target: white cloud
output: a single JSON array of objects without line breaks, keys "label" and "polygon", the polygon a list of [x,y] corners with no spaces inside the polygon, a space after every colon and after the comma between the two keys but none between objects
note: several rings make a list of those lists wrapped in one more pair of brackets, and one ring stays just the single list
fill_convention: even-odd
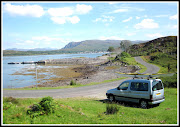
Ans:
[{"label": "white cloud", "polygon": [[103,40],[122,40],[124,39],[116,36],[104,37],[106,36],[102,36],[98,39]]},{"label": "white cloud", "polygon": [[71,24],[75,24],[79,22],[80,20],[78,16],[74,16],[76,13],[76,15],[85,14],[92,10],[92,6],[91,5],[79,4],[78,4],[74,7],[70,7],[56,8],[52,8],[48,9],[48,12],[51,17],[52,15],[51,20],[55,23],[60,24],[64,24],[68,22],[73,23]]},{"label": "white cloud", "polygon": [[127,22],[131,20],[132,18],[133,17],[129,17],[129,18],[122,21],[123,22]]},{"label": "white cloud", "polygon": [[87,5],[81,4],[82,5],[78,4],[76,6],[76,12],[79,14],[85,14],[92,10],[92,6],[91,5]]},{"label": "white cloud", "polygon": [[26,40],[25,43],[32,44],[35,42],[31,40]]},{"label": "white cloud", "polygon": [[29,4],[25,5],[12,5],[8,3],[4,5],[4,11],[14,16],[27,16],[36,17],[40,17],[45,14],[45,12],[43,8],[41,6],[37,5],[27,5]]},{"label": "white cloud", "polygon": [[109,13],[114,13],[127,12],[129,10],[127,9],[119,9],[115,10]]},{"label": "white cloud", "polygon": [[134,7],[127,6],[125,3],[124,5],[120,5],[122,6],[118,9],[117,9],[113,11],[108,13],[118,13],[125,12],[134,11],[132,12],[137,11],[144,11],[146,9]]},{"label": "white cloud", "polygon": [[51,17],[51,19],[54,23],[61,24],[65,24],[66,22],[66,17]]},{"label": "white cloud", "polygon": [[79,22],[80,21],[79,17],[75,16],[71,17],[68,17],[67,20],[71,22],[73,24],[75,24]]},{"label": "white cloud", "polygon": [[48,9],[48,12],[51,16],[56,17],[60,16],[65,17],[70,16],[74,14],[78,14],[77,15],[81,14],[85,14],[92,10],[92,6],[90,5],[81,4],[77,4],[76,7],[70,7],[56,8],[52,8]]},{"label": "white cloud", "polygon": [[177,13],[176,15],[170,16],[169,19],[172,20],[176,20],[178,17]]},{"label": "white cloud", "polygon": [[61,24],[65,24],[67,21],[73,23],[71,24],[75,24],[79,22],[80,21],[79,17],[75,16],[71,17],[51,17],[51,19],[54,23]]},{"label": "white cloud", "polygon": [[143,20],[139,23],[135,25],[134,24],[134,28],[139,29],[150,29],[159,28],[159,27],[158,23],[155,23],[153,19],[145,19]]},{"label": "white cloud", "polygon": [[48,13],[52,16],[54,17],[61,16],[63,17],[72,15],[74,12],[75,11],[71,8],[69,7],[65,7],[63,8],[52,8],[48,9]]},{"label": "white cloud", "polygon": [[102,15],[101,17],[103,18],[97,18],[94,20],[92,21],[95,22],[99,22],[97,21],[106,22],[112,22],[115,17],[111,16]]},{"label": "white cloud", "polygon": [[127,33],[127,36],[132,36],[137,34],[134,32],[132,33]]},{"label": "white cloud", "polygon": [[155,33],[153,34],[146,34],[147,37],[152,38],[162,37],[164,36],[159,33]]},{"label": "white cloud", "polygon": [[140,17],[136,16],[136,19],[140,19]]}]

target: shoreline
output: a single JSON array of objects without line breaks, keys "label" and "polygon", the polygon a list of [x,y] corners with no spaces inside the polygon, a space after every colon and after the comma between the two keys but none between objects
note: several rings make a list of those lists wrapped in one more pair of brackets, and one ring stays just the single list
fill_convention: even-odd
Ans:
[{"label": "shoreline", "polygon": [[[110,57],[114,57],[117,55],[115,54],[102,54],[104,55],[93,58],[81,57],[77,57],[61,59],[52,59],[44,65],[37,65],[41,68],[38,69],[38,78],[37,87],[51,87],[68,86],[72,80],[79,84],[84,85],[95,82],[101,82],[107,80],[111,80],[116,79],[122,77],[118,75],[114,72],[131,73],[136,71],[138,70],[134,70],[134,68],[132,65],[126,66],[120,64],[122,63],[118,62],[112,63],[109,59]],[[24,68],[24,70],[22,70],[18,71],[11,75],[32,75],[35,80],[36,76],[35,69]],[[31,85],[19,88],[32,88],[36,87],[36,84]]]},{"label": "shoreline", "polygon": [[[66,86],[70,85],[70,83],[72,80],[79,84],[85,85],[93,82],[101,82],[106,80],[110,80],[119,78],[122,77],[118,75],[114,72],[131,73],[136,71],[138,71],[133,69],[135,68],[131,65],[127,66],[124,66],[119,63],[113,63],[108,60],[108,57],[114,57],[111,55],[104,55],[106,56],[102,56],[98,57],[99,61],[98,62],[96,61],[95,63],[91,62],[88,64],[78,64],[80,65],[72,64],[74,65],[70,64],[71,68],[71,72],[74,72],[79,74],[78,76],[74,76],[74,78],[71,74],[71,76],[64,79],[60,79],[56,81],[41,83],[43,84],[36,85],[39,87],[53,87]],[[31,88],[36,87],[35,85],[31,85],[31,86],[22,87],[25,88]],[[76,64],[77,60],[76,62],[77,59],[75,58],[68,58],[75,61]],[[88,58],[80,58],[86,61],[90,59]],[[97,60],[97,58],[93,58],[91,59]],[[64,70],[64,72],[65,74],[67,70]],[[103,58],[103,62],[101,61]],[[63,65],[67,65],[69,64],[65,64]],[[58,58],[57,62],[59,60]],[[57,64],[52,64],[55,65]],[[56,63],[55,61],[54,63]],[[66,69],[68,69],[67,67]]]}]

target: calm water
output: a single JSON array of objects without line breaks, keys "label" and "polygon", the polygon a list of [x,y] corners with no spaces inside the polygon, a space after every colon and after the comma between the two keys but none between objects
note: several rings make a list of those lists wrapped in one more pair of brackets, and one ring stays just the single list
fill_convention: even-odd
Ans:
[{"label": "calm water", "polygon": [[[3,57],[3,69],[1,73],[1,75],[3,71],[3,88],[16,88],[28,86],[37,84],[36,83],[36,77],[32,75],[11,75],[14,73],[18,71],[19,72],[20,70],[20,72],[24,69],[35,69],[35,65],[33,64],[9,64],[7,63],[14,62],[20,62],[20,63],[24,61],[37,61],[49,59],[62,59],[66,58],[81,57],[96,58],[97,56],[101,56],[106,53],[93,53],[91,54],[67,54],[49,55],[44,55],[26,56],[7,56]],[[38,69],[39,68],[43,67],[43,65],[38,65]],[[53,76],[52,74],[51,76]]]}]

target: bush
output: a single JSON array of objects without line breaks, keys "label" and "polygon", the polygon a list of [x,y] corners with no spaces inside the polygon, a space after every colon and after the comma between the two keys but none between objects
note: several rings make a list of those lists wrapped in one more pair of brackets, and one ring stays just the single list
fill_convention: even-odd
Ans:
[{"label": "bush", "polygon": [[70,85],[77,85],[77,83],[73,80],[71,80]]},{"label": "bush", "polygon": [[117,55],[113,61],[113,62],[118,61],[120,61],[125,62],[125,58],[130,58],[132,56],[130,54],[126,52],[122,52],[122,53]]},{"label": "bush", "polygon": [[14,104],[18,104],[19,103],[17,99],[12,97],[6,97],[8,98],[4,98],[4,102],[10,102]]},{"label": "bush", "polygon": [[164,87],[171,88],[177,88],[177,74],[172,75],[174,76],[166,77],[168,76],[164,77],[160,77],[161,81],[162,80]]},{"label": "bush", "polygon": [[107,104],[106,107],[106,114],[114,114],[118,112],[119,110],[118,106],[116,105],[118,104]]},{"label": "bush", "polygon": [[120,57],[125,58],[130,58],[132,56],[130,54],[126,52],[122,52],[120,55]]},{"label": "bush", "polygon": [[30,117],[34,118],[35,117],[40,115],[54,113],[55,107],[55,103],[54,105],[52,97],[48,97],[50,96],[46,97],[42,98],[42,99],[39,103],[35,104],[34,104],[31,106],[29,107],[32,108],[27,110],[27,114],[31,116]]},{"label": "bush", "polygon": [[108,50],[106,51],[113,52],[115,50],[114,47],[110,46]]}]

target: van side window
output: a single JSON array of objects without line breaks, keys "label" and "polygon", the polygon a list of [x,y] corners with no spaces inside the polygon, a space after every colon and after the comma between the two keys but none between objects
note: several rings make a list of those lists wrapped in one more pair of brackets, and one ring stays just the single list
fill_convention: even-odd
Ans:
[{"label": "van side window", "polygon": [[157,81],[159,82],[153,82],[153,86],[154,85],[152,89],[154,91],[163,89],[163,87],[161,81]]},{"label": "van side window", "polygon": [[132,82],[131,85],[130,90],[135,91],[148,91],[148,83],[136,82]]},{"label": "van side window", "polygon": [[127,90],[129,85],[129,82],[124,82],[126,83],[121,84],[119,87],[120,90]]}]

